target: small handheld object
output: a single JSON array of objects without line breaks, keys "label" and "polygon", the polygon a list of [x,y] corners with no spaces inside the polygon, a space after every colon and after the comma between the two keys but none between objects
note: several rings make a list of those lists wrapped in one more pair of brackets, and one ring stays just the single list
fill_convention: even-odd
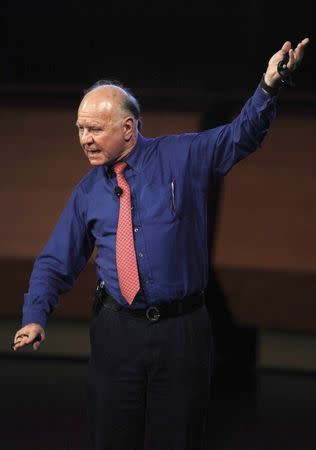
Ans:
[{"label": "small handheld object", "polygon": [[292,78],[292,73],[295,69],[291,71],[287,66],[287,64],[289,60],[289,53],[286,53],[284,57],[278,64],[277,69],[279,74],[281,78],[281,82],[292,87],[296,86],[295,85]]},{"label": "small handheld object", "polygon": [[[28,344],[33,344],[34,342],[41,341],[41,335],[39,334]],[[15,346],[18,342],[12,342],[10,346],[10,347],[13,351]],[[28,335],[26,334],[22,334],[17,337],[19,338],[23,338],[21,337],[27,336],[28,338]]]}]

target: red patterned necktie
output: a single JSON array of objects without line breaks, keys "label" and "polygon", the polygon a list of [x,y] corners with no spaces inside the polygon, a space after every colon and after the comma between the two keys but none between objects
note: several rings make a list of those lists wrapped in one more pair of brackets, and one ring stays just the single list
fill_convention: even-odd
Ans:
[{"label": "red patterned necktie", "polygon": [[119,284],[121,292],[123,296],[130,305],[133,301],[135,296],[139,290],[140,286],[138,270],[135,249],[132,223],[131,200],[130,188],[123,174],[123,173],[128,163],[122,162],[118,162],[113,167],[114,171],[116,174],[118,186],[123,190],[120,196],[120,204],[116,243],[116,260]]}]

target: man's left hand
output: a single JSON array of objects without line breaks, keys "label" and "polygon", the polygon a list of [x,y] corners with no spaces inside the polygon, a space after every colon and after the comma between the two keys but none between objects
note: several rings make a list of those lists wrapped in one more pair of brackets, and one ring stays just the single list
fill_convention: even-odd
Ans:
[{"label": "man's left hand", "polygon": [[288,53],[289,59],[286,65],[287,69],[293,72],[297,68],[301,61],[303,57],[305,48],[309,42],[309,38],[304,38],[296,47],[294,50],[290,41],[286,41],[283,45],[281,49],[272,56],[269,61],[267,69],[265,73],[264,79],[266,84],[272,87],[276,87],[280,82],[281,77],[280,76],[277,68],[280,61],[282,61],[286,54]]}]

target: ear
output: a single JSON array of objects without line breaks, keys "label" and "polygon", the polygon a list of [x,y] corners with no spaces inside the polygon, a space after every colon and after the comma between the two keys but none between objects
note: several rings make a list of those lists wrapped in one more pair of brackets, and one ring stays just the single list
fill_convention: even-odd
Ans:
[{"label": "ear", "polygon": [[134,117],[130,116],[125,116],[127,117],[124,117],[122,125],[123,127],[123,135],[125,140],[128,141],[130,140],[134,133],[135,125],[135,121]]}]

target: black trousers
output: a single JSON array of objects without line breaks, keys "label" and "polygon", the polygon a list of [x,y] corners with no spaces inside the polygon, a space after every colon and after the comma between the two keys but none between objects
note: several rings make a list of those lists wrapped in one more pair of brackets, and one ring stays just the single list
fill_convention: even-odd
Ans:
[{"label": "black trousers", "polygon": [[206,448],[206,423],[213,362],[213,351],[211,322],[206,308],[204,304],[199,309],[181,316],[151,322],[146,319],[129,315],[124,312],[101,308],[99,314],[90,321],[90,336],[91,350],[89,366],[87,413],[91,450],[198,450]]}]

